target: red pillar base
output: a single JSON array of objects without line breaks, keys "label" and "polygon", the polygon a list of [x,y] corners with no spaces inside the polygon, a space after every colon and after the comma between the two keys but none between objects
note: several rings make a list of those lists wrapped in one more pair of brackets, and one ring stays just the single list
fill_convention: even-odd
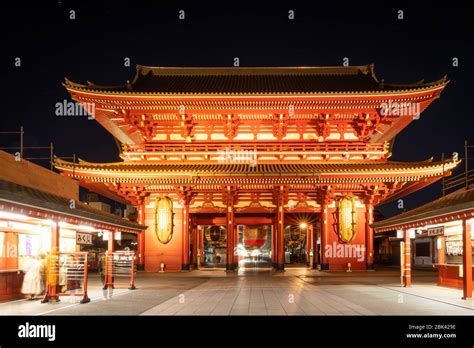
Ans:
[{"label": "red pillar base", "polygon": [[327,263],[321,263],[321,270],[324,271],[328,271],[329,269],[329,264]]},{"label": "red pillar base", "polygon": [[236,267],[235,269],[234,264],[226,264],[226,271],[227,271],[231,272],[236,270]]},{"label": "red pillar base", "polygon": [[285,271],[285,265],[283,264],[277,264],[279,263],[275,264],[275,270],[280,271]]}]

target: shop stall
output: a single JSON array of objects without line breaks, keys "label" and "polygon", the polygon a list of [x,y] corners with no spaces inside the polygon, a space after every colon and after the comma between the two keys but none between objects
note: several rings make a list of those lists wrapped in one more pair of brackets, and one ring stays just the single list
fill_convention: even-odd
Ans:
[{"label": "shop stall", "polygon": [[411,272],[412,264],[434,267],[438,272],[438,285],[463,289],[463,298],[472,298],[472,288],[473,270],[472,266],[474,214],[474,187],[465,187],[422,206],[393,217],[371,224],[377,233],[395,230],[403,237],[404,251],[402,257],[401,264],[407,271],[404,275],[406,285],[411,283]]}]

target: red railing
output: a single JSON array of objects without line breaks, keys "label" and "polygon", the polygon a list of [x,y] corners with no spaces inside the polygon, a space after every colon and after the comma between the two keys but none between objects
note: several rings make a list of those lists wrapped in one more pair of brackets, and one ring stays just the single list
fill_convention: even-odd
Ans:
[{"label": "red railing", "polygon": [[310,142],[306,143],[296,142],[265,142],[253,143],[249,142],[245,142],[221,143],[217,142],[205,144],[201,143],[184,144],[162,143],[149,143],[138,145],[124,145],[124,153],[158,153],[166,155],[168,153],[206,153],[230,150],[239,150],[254,151],[262,153],[275,152],[275,153],[288,152],[300,152],[304,153],[313,152],[325,153],[342,152],[358,152],[362,153],[377,152],[381,153],[386,151],[383,144],[372,144],[357,142],[356,143],[350,142],[332,142],[316,143]]},{"label": "red railing", "polygon": [[128,289],[133,290],[136,288],[134,283],[136,272],[136,259],[134,251],[117,251],[110,253],[108,252],[103,255],[103,261],[104,266],[103,270],[104,282],[104,289],[111,287],[114,288],[117,286],[128,286]]},{"label": "red railing", "polygon": [[50,300],[59,300],[59,296],[73,296],[82,297],[81,303],[86,303],[90,302],[87,292],[88,286],[88,271],[87,252],[62,252],[58,254],[49,256],[48,266],[46,271],[47,279],[47,286],[45,295],[42,301],[44,303]]}]

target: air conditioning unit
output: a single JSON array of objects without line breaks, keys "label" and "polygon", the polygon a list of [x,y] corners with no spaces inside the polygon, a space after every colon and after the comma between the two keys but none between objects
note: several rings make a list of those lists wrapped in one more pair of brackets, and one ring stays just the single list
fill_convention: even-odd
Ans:
[{"label": "air conditioning unit", "polygon": [[99,202],[99,199],[98,194],[92,192],[88,192],[87,194],[86,192],[86,202]]},{"label": "air conditioning unit", "polygon": [[110,213],[111,212],[111,208],[110,205],[102,202],[89,202],[89,206],[90,206],[97,209],[102,210],[102,211]]}]

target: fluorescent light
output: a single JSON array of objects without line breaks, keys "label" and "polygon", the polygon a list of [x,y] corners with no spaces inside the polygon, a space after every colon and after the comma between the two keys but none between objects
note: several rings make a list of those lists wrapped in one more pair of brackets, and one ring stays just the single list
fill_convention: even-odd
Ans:
[{"label": "fluorescent light", "polygon": [[93,232],[91,231],[97,231],[97,229],[91,226],[83,225],[78,225],[73,227],[76,229],[80,229],[81,230]]},{"label": "fluorescent light", "polygon": [[43,228],[40,226],[35,224],[19,223],[15,222],[11,222],[10,224],[11,228],[15,231],[19,231],[38,232],[36,233],[42,232]]},{"label": "fluorescent light", "polygon": [[0,212],[0,218],[2,219],[21,220],[27,220],[29,217],[25,215],[21,214],[12,213],[1,211]]}]

